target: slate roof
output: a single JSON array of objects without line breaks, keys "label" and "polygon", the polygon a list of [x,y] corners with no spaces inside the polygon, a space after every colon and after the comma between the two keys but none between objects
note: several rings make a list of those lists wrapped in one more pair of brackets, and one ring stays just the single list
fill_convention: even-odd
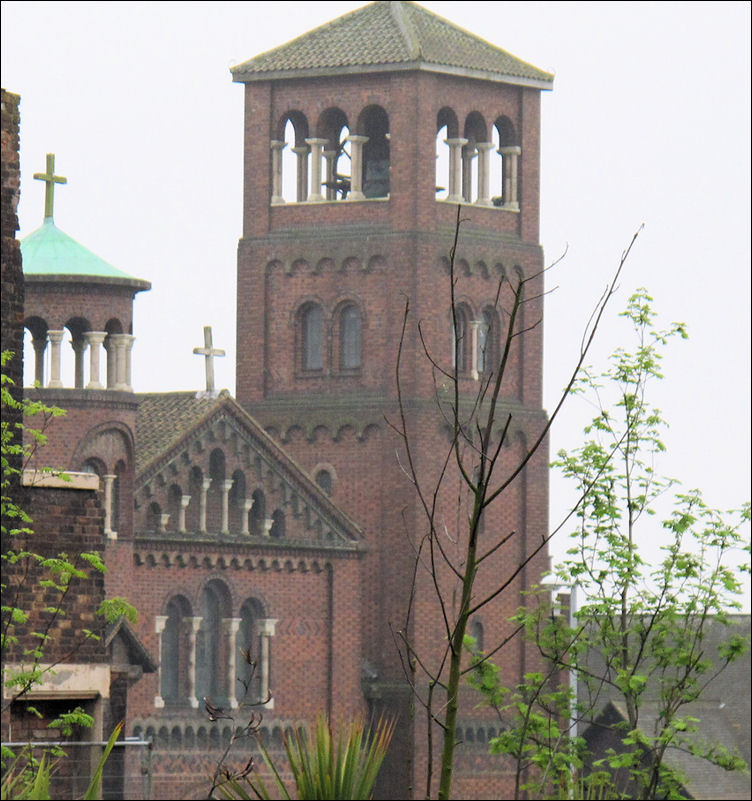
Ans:
[{"label": "slate roof", "polygon": [[261,54],[230,69],[235,82],[395,70],[420,69],[551,89],[554,75],[541,70],[412,2],[401,1],[387,2],[383,1],[369,4],[307,33],[288,43]]},{"label": "slate roof", "polygon": [[[722,745],[731,751],[739,754],[750,766],[750,650],[730,664],[710,681],[699,699],[682,707],[679,716],[690,716],[699,719],[698,731],[685,736],[690,742]],[[725,770],[678,748],[669,748],[665,763],[684,777],[686,790],[693,799],[750,799],[750,774]],[[730,615],[731,625],[725,626],[713,621],[707,628],[703,641],[703,656],[715,664],[707,676],[712,676],[719,667],[718,647],[737,634],[749,639],[750,633],[750,615]],[[639,727],[649,734],[653,732],[659,710],[658,698],[661,690],[658,674],[649,679],[641,699]],[[610,706],[622,720],[627,720],[626,708],[617,691],[608,684],[599,684],[597,708],[605,710]],[[591,653],[586,666],[596,676],[606,675],[601,657]],[[586,692],[580,687],[580,699],[589,704]]]},{"label": "slate roof", "polygon": [[197,397],[196,392],[179,392],[138,394],[139,405],[135,430],[136,450],[136,474],[141,473],[147,465],[181,439],[216,406],[228,395],[224,390],[218,397]]}]

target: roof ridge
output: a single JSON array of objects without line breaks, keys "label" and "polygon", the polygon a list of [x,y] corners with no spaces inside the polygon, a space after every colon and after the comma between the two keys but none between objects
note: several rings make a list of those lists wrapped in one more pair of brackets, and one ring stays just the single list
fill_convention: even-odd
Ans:
[{"label": "roof ridge", "polygon": [[401,0],[390,0],[390,10],[392,18],[405,39],[410,59],[415,60],[422,58],[422,50],[419,38],[413,26],[405,12],[404,6],[407,4]]}]

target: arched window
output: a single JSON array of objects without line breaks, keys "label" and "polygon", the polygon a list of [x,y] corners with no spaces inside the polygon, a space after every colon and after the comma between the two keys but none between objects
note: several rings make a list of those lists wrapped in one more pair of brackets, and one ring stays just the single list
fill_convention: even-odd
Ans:
[{"label": "arched window", "polygon": [[498,316],[494,308],[488,307],[483,310],[478,326],[477,341],[477,372],[482,375],[498,370],[500,358],[499,347],[499,333]]},{"label": "arched window", "polygon": [[256,703],[259,699],[261,680],[261,654],[259,628],[258,622],[265,617],[262,605],[255,599],[247,599],[241,607],[240,614],[241,620],[236,640],[239,652],[243,655],[239,657],[237,674],[243,688],[237,693],[238,699],[245,690],[247,703]]},{"label": "arched window", "polygon": [[484,169],[487,165],[486,154],[481,152],[484,146],[488,144],[486,123],[482,116],[479,112],[475,111],[469,114],[465,122],[464,137],[467,141],[462,150],[462,196],[465,202],[473,202],[475,195],[477,203],[491,200],[484,197],[488,184],[484,177],[488,175]]},{"label": "arched window", "polygon": [[269,532],[270,537],[281,539],[285,537],[286,533],[286,526],[285,515],[283,511],[277,508],[272,515],[272,525]]},{"label": "arched window", "polygon": [[484,627],[480,620],[472,620],[470,623],[468,633],[475,641],[475,649],[478,651],[484,651]]},{"label": "arched window", "polygon": [[455,307],[454,311],[452,329],[453,338],[452,341],[453,365],[458,373],[464,373],[468,371],[470,360],[470,337],[469,322],[470,318],[469,311],[464,304],[460,304]]},{"label": "arched window", "polygon": [[445,107],[440,110],[437,116],[435,191],[437,200],[447,200],[458,203],[461,199],[461,149],[463,141],[459,139],[459,130],[458,121],[455,113],[451,108]]},{"label": "arched window", "polygon": [[172,484],[168,490],[168,502],[167,511],[169,515],[169,519],[167,525],[167,529],[172,532],[177,532],[179,529],[179,522],[181,506],[182,490],[180,486],[176,484]]},{"label": "arched window", "polygon": [[266,517],[265,497],[263,491],[258,489],[252,493],[253,504],[249,514],[249,529],[252,536],[262,536]]},{"label": "arched window", "polygon": [[519,209],[519,159],[521,152],[512,122],[506,116],[501,116],[495,121],[493,131],[493,141],[496,146],[496,163],[501,162],[501,169],[496,167],[492,179],[494,187],[492,200],[493,204],[505,208],[515,210]]},{"label": "arched window", "polygon": [[111,511],[111,527],[114,532],[119,532],[124,519],[122,503],[123,493],[123,483],[126,473],[126,466],[124,460],[119,460],[116,464],[114,473],[115,477],[112,488]]},{"label": "arched window", "polygon": [[189,639],[186,623],[191,614],[189,603],[183,596],[176,596],[167,604],[165,626],[161,636],[161,664],[160,671],[161,683],[160,694],[166,704],[185,703],[188,699],[189,679],[188,675],[189,665]]},{"label": "arched window", "polygon": [[381,106],[368,106],[360,115],[358,123],[358,131],[368,139],[363,145],[362,184],[362,191],[365,198],[381,198],[388,197],[390,190],[390,163],[389,120],[386,112]]},{"label": "arched window", "polygon": [[213,703],[222,703],[226,701],[226,663],[227,655],[226,643],[222,635],[222,620],[229,615],[229,594],[226,587],[221,581],[214,579],[205,586],[200,597],[200,615],[202,619],[199,630],[196,635],[196,692],[197,698],[209,697]]},{"label": "arched window", "polygon": [[344,370],[361,368],[361,315],[358,306],[351,304],[345,307],[340,314],[339,335],[340,357],[340,368]]},{"label": "arched window", "polygon": [[321,308],[318,304],[310,303],[303,308],[300,315],[301,333],[301,365],[303,370],[323,370],[324,345],[323,338],[323,313]]},{"label": "arched window", "polygon": [[157,532],[161,530],[161,508],[158,502],[152,502],[149,506],[147,512],[146,529],[151,532]]},{"label": "arched window", "polygon": [[228,502],[229,506],[229,527],[231,532],[239,532],[241,529],[241,519],[244,512],[244,506],[246,495],[246,485],[245,476],[242,470],[235,470],[232,475],[233,483],[230,490]]},{"label": "arched window", "polygon": [[315,482],[326,495],[331,496],[333,485],[333,481],[331,473],[327,469],[322,469],[317,472],[315,476]]}]

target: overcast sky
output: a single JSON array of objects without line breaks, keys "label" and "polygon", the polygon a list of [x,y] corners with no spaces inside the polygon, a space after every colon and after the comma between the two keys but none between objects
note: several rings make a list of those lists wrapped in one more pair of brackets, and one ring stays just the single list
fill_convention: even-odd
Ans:
[{"label": "overcast sky", "polygon": [[[548,262],[568,248],[567,257],[549,277],[545,324],[544,404],[551,409],[576,354],[587,317],[634,232],[645,223],[592,360],[598,364],[624,337],[616,316],[635,287],[647,286],[662,320],[686,322],[691,340],[671,345],[655,400],[672,424],[665,440],[670,451],[658,468],[704,491],[708,504],[733,508],[749,497],[750,473],[750,3],[424,2],[423,6],[556,75],[553,92],[544,92],[542,114],[542,242]],[[228,67],[285,42],[362,4],[346,2],[77,3],[2,2],[2,86],[21,96],[21,237],[36,229],[43,219],[44,185],[30,177],[45,168],[45,153],[56,153],[56,172],[69,178],[56,192],[55,221],[60,228],[118,268],[152,282],[153,289],[135,298],[134,388],[139,392],[203,388],[203,360],[191,351],[202,342],[202,325],[213,325],[215,345],[228,351],[216,364],[217,385],[234,391],[236,247],[241,228],[243,86],[232,83]],[[576,399],[553,431],[552,450],[573,446],[592,409]],[[561,479],[552,473],[552,521],[568,500]]]}]

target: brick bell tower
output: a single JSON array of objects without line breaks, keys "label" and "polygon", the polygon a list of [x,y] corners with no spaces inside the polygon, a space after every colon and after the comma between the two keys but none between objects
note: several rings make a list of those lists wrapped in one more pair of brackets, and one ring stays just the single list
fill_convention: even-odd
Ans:
[{"label": "brick bell tower", "polygon": [[55,174],[55,157],[48,153],[45,172],[32,176],[46,183],[44,223],[21,241],[26,301],[23,325],[27,332],[25,362],[33,367],[27,378],[25,396],[65,410],[65,415],[52,420],[47,431],[50,440],[39,452],[40,466],[98,475],[105,517],[107,588],[108,595],[127,595],[132,569],[133,526],[134,432],[138,403],[131,384],[131,355],[133,344],[133,303],[136,293],[151,289],[150,282],[130,276],[102,259],[57,227],[53,215],[55,185],[68,183],[66,178]]},{"label": "brick bell tower", "polygon": [[[448,372],[456,365],[462,398],[470,402],[503,346],[513,289],[520,277],[530,278],[502,391],[502,415],[512,419],[500,469],[512,471],[547,420],[542,407],[542,252],[539,243],[540,92],[552,88],[553,77],[410,2],[376,2],[231,69],[245,90],[244,219],[238,250],[237,301],[237,398],[365,531],[370,551],[363,563],[360,616],[365,651],[352,657],[362,662],[364,706],[396,710],[401,721],[380,795],[401,798],[424,792],[426,752],[424,714],[408,715],[409,689],[394,640],[401,629],[427,662],[437,659],[446,641],[430,576],[418,570],[413,617],[405,629],[416,543],[428,528],[414,488],[406,476],[404,447],[386,420],[397,421],[396,365],[406,301],[411,305],[402,349],[401,390],[418,469],[429,482],[445,458],[450,438],[435,401],[443,388],[423,349]],[[479,594],[493,591],[547,535],[547,452],[542,447],[485,520],[486,532],[517,534],[486,563],[476,585]],[[463,740],[455,772],[457,797],[486,797],[510,780],[504,764],[487,755],[487,738],[496,734],[493,720],[469,693],[460,715]],[[471,631],[489,648],[502,639],[525,586],[538,579],[547,559],[544,550],[521,570],[504,593],[472,621]],[[463,500],[451,478],[438,502],[449,543],[462,536]],[[448,266],[459,204],[463,221],[456,256],[458,347],[454,345]],[[506,680],[515,681],[531,658],[517,641],[498,655]],[[495,301],[500,279],[506,278],[498,305]]]}]

